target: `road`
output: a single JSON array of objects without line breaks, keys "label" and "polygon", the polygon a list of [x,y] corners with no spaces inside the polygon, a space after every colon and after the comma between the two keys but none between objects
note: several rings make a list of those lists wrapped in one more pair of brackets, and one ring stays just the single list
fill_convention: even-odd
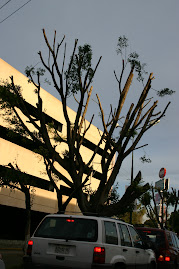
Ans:
[{"label": "road", "polygon": [[7,269],[23,269],[23,251],[20,249],[0,249],[0,253],[2,254],[4,262],[5,262],[6,268]]}]

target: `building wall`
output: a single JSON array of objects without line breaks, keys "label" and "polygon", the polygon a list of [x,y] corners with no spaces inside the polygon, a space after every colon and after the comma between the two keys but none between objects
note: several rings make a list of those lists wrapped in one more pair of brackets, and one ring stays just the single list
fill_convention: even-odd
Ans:
[{"label": "building wall", "polygon": [[[37,177],[42,178],[48,181],[48,177],[46,173],[42,157],[40,155],[36,154],[29,150],[8,141],[6,139],[0,138],[0,165],[6,166],[8,163],[17,164],[21,171]],[[0,60],[0,80],[2,81],[9,80],[10,75],[14,77],[14,83],[21,86],[23,96],[27,102],[36,107],[37,97],[34,91],[34,86],[26,80],[28,78],[18,71],[1,59]],[[34,187],[32,187],[33,197],[32,210],[50,213],[57,212],[57,201],[55,192],[49,191]],[[43,89],[41,89],[41,95],[43,102],[43,108],[46,114],[47,114],[58,121],[63,124],[62,132],[63,136],[66,136],[66,123],[63,114],[61,102]],[[13,191],[8,188],[0,188],[0,204],[2,205],[25,208],[24,194],[18,191],[13,190]],[[92,124],[85,138],[94,143],[95,145],[100,137],[98,129],[93,125]],[[86,147],[82,147],[81,151],[84,162],[88,161],[93,152]],[[73,198],[66,211],[79,211],[76,200]],[[101,157],[98,154],[93,163],[94,169],[100,172],[99,165]],[[99,180],[92,177],[91,184],[92,189],[95,190],[99,184]],[[74,122],[76,113],[72,109],[68,108],[68,112],[70,117],[70,121]],[[62,144],[57,148],[60,153],[66,149],[66,145]],[[0,116],[0,125],[7,127],[7,123],[3,121],[1,114]],[[61,166],[60,170],[66,177],[70,178],[66,171]],[[64,181],[59,181],[59,185],[65,185]],[[67,200],[66,195],[62,199]],[[85,121],[88,127],[89,122]]]}]

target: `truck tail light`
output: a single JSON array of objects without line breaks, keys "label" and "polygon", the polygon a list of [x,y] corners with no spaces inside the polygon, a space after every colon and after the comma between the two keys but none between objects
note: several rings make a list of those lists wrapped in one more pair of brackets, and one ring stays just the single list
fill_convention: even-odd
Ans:
[{"label": "truck tail light", "polygon": [[171,260],[170,254],[171,256],[171,254],[169,250],[166,250],[165,253],[165,261],[168,262]]},{"label": "truck tail light", "polygon": [[93,257],[93,261],[94,263],[103,264],[105,263],[105,248],[101,247],[95,247],[94,250]]},{"label": "truck tail light", "polygon": [[158,261],[164,261],[164,257],[165,256],[161,255],[158,257]]},{"label": "truck tail light", "polygon": [[170,256],[165,256],[165,261],[168,261],[166,262],[170,261]]},{"label": "truck tail light", "polygon": [[71,223],[75,222],[74,221],[74,219],[73,219],[69,218],[71,219],[66,219],[66,222]]},{"label": "truck tail light", "polygon": [[33,241],[31,240],[28,241],[27,253],[26,251],[27,255],[31,256],[32,252]]},{"label": "truck tail light", "polygon": [[170,256],[166,253],[165,255],[161,255],[158,257],[158,261],[162,261],[160,262],[164,261],[169,262],[171,260]]}]

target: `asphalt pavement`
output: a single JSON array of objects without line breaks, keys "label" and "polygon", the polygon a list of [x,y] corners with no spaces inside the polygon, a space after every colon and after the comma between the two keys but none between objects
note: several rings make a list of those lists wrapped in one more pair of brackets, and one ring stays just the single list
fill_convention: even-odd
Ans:
[{"label": "asphalt pavement", "polygon": [[24,253],[23,250],[24,242],[22,241],[0,240],[0,252],[2,255],[6,268],[7,269],[23,269],[23,257]]}]

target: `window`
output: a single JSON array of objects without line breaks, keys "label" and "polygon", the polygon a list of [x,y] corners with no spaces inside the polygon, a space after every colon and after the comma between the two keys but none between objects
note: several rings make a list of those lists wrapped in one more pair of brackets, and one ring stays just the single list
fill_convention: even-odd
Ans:
[{"label": "window", "polygon": [[118,238],[117,233],[116,226],[115,222],[104,221],[105,231],[105,242],[109,244],[116,244],[117,246],[118,242]]},{"label": "window", "polygon": [[171,233],[173,243],[174,247],[178,248],[178,240],[177,236],[173,233]]},{"label": "window", "polygon": [[118,224],[118,227],[121,239],[121,244],[122,246],[126,246],[131,247],[132,245],[131,239],[126,225],[124,224]]},{"label": "window", "polygon": [[175,234],[174,234],[177,245],[177,248],[179,248],[179,239],[177,235]]},{"label": "window", "polygon": [[97,240],[97,232],[98,230],[97,225],[97,221],[92,219],[73,218],[61,217],[46,217],[39,227],[35,233],[35,237],[52,238],[59,239],[74,240],[79,241],[96,242]]},{"label": "window", "polygon": [[170,246],[174,246],[172,239],[171,234],[170,232],[166,232],[166,235]]},{"label": "window", "polygon": [[139,235],[133,227],[129,226],[128,225],[130,232],[131,236],[133,241],[134,247],[141,248],[142,248],[142,241]]},{"label": "window", "polygon": [[177,244],[177,248],[179,248],[179,239],[175,233],[175,237]]},{"label": "window", "polygon": [[164,231],[162,230],[150,230],[150,228],[147,230],[138,229],[138,231],[143,240],[146,241],[150,240],[157,248],[160,247],[165,247],[165,238]]}]

